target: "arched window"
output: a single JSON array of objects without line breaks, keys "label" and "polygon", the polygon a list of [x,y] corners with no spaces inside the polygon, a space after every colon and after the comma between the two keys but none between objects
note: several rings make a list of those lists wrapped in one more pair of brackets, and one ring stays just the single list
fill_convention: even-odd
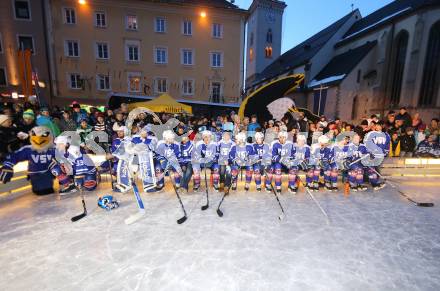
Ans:
[{"label": "arched window", "polygon": [[439,88],[440,74],[439,70],[440,66],[440,21],[439,21],[433,25],[430,31],[424,66],[423,77],[421,85],[419,104],[421,106],[431,106],[435,105],[436,99],[438,92]]},{"label": "arched window", "polygon": [[407,31],[404,30],[399,33],[396,38],[395,43],[395,52],[393,56],[392,64],[394,69],[392,76],[391,90],[390,101],[391,104],[395,105],[399,104],[402,86],[403,75],[404,71],[408,44],[409,35]]},{"label": "arched window", "polygon": [[272,43],[273,40],[272,35],[272,30],[270,29],[269,28],[267,34],[266,38],[266,42],[268,43]]},{"label": "arched window", "polygon": [[265,57],[268,58],[272,58],[272,47],[269,46],[265,48]]},{"label": "arched window", "polygon": [[250,37],[250,42],[249,40],[250,44],[248,45],[253,46],[254,40],[254,34],[255,33],[251,32]]},{"label": "arched window", "polygon": [[253,49],[251,47],[249,50],[249,61],[252,62],[254,57]]}]

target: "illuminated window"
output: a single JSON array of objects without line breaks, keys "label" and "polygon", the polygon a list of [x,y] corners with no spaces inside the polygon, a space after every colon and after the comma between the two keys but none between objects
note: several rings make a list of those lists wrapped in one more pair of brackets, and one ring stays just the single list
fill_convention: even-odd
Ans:
[{"label": "illuminated window", "polygon": [[137,16],[133,15],[129,15],[127,16],[126,17],[126,28],[129,30],[137,30],[138,28],[137,20]]},{"label": "illuminated window", "polygon": [[254,53],[252,48],[250,48],[249,53],[249,61],[252,62],[254,57]]},{"label": "illuminated window", "polygon": [[265,57],[268,58],[272,58],[272,47],[266,47],[265,50]]},{"label": "illuminated window", "polygon": [[140,92],[141,90],[141,73],[137,72],[131,72],[127,74],[128,82],[128,92]]}]

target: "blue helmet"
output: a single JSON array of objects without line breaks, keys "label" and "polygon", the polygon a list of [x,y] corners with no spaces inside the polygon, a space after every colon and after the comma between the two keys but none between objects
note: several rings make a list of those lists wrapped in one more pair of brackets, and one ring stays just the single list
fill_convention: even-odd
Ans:
[{"label": "blue helmet", "polygon": [[114,200],[113,196],[109,195],[105,195],[107,196],[99,197],[98,200],[98,206],[108,211],[119,207],[119,205],[118,201]]}]

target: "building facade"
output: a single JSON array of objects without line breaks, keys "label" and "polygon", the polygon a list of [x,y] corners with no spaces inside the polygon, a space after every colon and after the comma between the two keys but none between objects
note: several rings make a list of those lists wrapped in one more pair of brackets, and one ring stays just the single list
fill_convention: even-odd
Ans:
[{"label": "building facade", "polygon": [[[46,42],[45,25],[44,21],[45,17],[45,12],[43,8],[43,0],[10,0],[6,1],[0,1],[0,96],[2,101],[8,101],[13,97],[23,101],[24,96],[31,96],[36,95],[44,102],[50,98],[50,80]],[[29,55],[24,54],[27,48],[29,51]]]},{"label": "building facade", "polygon": [[51,16],[48,22],[48,31],[51,37],[49,41],[50,65],[53,76],[52,86],[54,93],[52,104],[66,104],[75,100],[83,103],[94,104],[105,104],[107,96],[112,92],[116,92],[137,95],[156,96],[166,92],[176,99],[225,103],[235,103],[239,101],[243,85],[245,24],[248,13],[226,1],[213,1],[205,0],[195,5],[193,1],[151,1],[129,0],[83,1],[53,0],[46,2],[46,7]]},{"label": "building facade", "polygon": [[305,107],[317,114],[324,114],[330,118],[339,117],[344,120],[356,122],[372,114],[383,116],[390,110],[395,110],[405,106],[412,112],[418,112],[426,122],[440,114],[440,0],[402,0],[393,2],[363,18],[357,9],[285,53],[275,60],[263,70],[258,79],[246,84],[246,92],[250,93],[274,79],[294,73],[305,73],[305,81],[302,87],[289,95],[299,107]]}]

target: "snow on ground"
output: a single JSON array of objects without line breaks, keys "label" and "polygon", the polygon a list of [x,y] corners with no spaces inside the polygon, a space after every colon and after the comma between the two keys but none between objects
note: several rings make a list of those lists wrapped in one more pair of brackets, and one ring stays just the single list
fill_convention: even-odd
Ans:
[{"label": "snow on ground", "polygon": [[132,194],[114,194],[121,202],[121,208],[108,212],[96,207],[97,197],[110,192],[102,191],[87,194],[86,201],[90,212],[87,217],[75,223],[70,222],[71,217],[82,212],[79,194],[59,200],[57,195],[42,197],[27,194],[11,201],[0,201],[0,285],[2,290],[363,290],[440,290],[440,208],[439,181],[435,178],[399,179],[399,185],[416,199],[437,203],[434,208],[422,208],[409,203],[389,187],[379,192],[354,193],[346,199],[343,194],[322,192],[314,194],[331,219],[328,225],[324,216],[303,190],[295,196],[285,193],[280,197],[288,215],[282,222],[278,221],[279,209],[272,193],[235,193],[227,197],[223,207],[224,217],[220,219],[214,211],[221,193],[211,193],[211,207],[203,212],[199,209],[204,202],[203,192],[182,197],[190,218],[180,226],[175,222],[182,214],[172,190],[158,194],[141,194],[148,212],[145,218],[132,225],[124,225],[124,219],[136,212],[136,203]]}]

